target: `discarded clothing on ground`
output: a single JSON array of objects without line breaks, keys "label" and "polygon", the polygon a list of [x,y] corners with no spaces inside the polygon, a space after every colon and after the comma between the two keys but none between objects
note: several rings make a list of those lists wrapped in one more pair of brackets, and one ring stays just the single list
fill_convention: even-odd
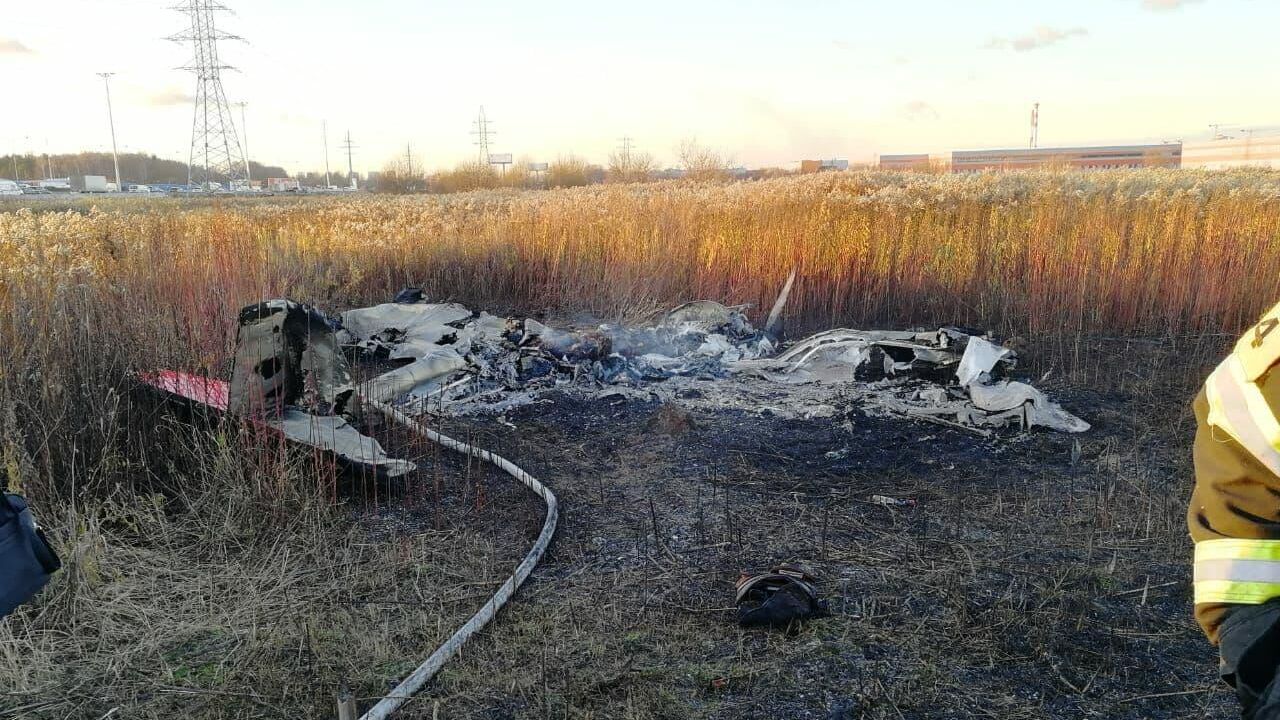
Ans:
[{"label": "discarded clothing on ground", "polygon": [[788,627],[797,622],[824,616],[828,613],[826,605],[818,599],[814,578],[802,569],[791,565],[781,565],[773,568],[771,572],[753,575],[742,573],[736,584],[737,589],[735,601],[738,623],[745,627],[755,626]]},{"label": "discarded clothing on ground", "polygon": [[412,302],[418,292],[403,291],[396,302],[343,312],[338,337],[346,347],[367,357],[410,363],[373,381],[371,395],[429,411],[458,415],[500,413],[537,400],[540,393],[553,389],[585,393],[614,392],[693,405],[732,407],[799,417],[829,417],[839,414],[837,395],[867,412],[898,415],[964,428],[985,436],[995,429],[1044,427],[1065,432],[1084,432],[1089,426],[1030,385],[1005,378],[1016,366],[1016,353],[971,330],[949,327],[926,331],[836,329],[813,335],[781,349],[779,339],[750,325],[743,308],[704,300],[679,305],[650,326],[634,327],[606,324],[582,330],[559,329],[534,319],[512,320],[470,311],[457,303]]},{"label": "discarded clothing on ground", "polygon": [[0,618],[4,618],[19,606],[34,597],[61,566],[60,560],[30,511],[24,498],[18,495],[0,492],[0,592]]}]

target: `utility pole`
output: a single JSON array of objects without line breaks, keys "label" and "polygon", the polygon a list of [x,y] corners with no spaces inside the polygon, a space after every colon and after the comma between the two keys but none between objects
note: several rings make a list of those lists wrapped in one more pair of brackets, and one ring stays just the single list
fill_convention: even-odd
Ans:
[{"label": "utility pole", "polygon": [[1038,111],[1039,107],[1039,103],[1037,102],[1033,104],[1031,116],[1031,125],[1030,148],[1035,149],[1038,145],[1038,123],[1039,115]]},{"label": "utility pole", "polygon": [[325,174],[325,190],[328,190],[330,185],[330,172],[328,148],[327,137],[327,121],[322,121],[322,129],[324,148]]},{"label": "utility pole", "polygon": [[252,183],[251,172],[249,162],[249,151],[247,129],[247,125],[245,119],[245,109],[247,102],[241,101],[235,104],[240,108],[241,114],[241,130],[243,134],[244,141],[243,146],[243,153],[245,174],[247,182]]},{"label": "utility pole", "polygon": [[346,149],[348,158],[348,187],[352,187],[354,184],[354,174],[353,167],[352,152],[357,146],[352,143],[350,132],[348,129],[345,137],[345,141],[342,147]]},{"label": "utility pole", "polygon": [[490,163],[490,153],[489,144],[490,136],[498,134],[494,131],[490,130],[491,121],[487,120],[483,106],[481,106],[477,118],[473,123],[476,128],[471,134],[475,135],[477,139],[474,143],[479,149],[479,157],[480,161],[484,166],[488,167]]},{"label": "utility pole", "polygon": [[121,183],[115,132],[112,106],[111,102],[109,82],[110,77],[115,74],[111,72],[102,72],[97,74],[104,79],[104,84],[106,91],[106,96],[112,141],[112,147],[113,161],[115,177],[116,191],[119,192],[123,190]]},{"label": "utility pole", "polygon": [[406,142],[406,155],[407,171],[407,175],[412,176],[413,172],[412,160],[411,145]]}]

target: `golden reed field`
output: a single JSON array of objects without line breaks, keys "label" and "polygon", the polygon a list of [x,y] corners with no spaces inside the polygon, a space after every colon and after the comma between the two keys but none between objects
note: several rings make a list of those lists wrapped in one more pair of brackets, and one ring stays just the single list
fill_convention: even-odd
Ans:
[{"label": "golden reed field", "polygon": [[[209,692],[205,716],[315,716],[332,713],[332,696],[314,690],[347,681],[374,695],[450,626],[443,609],[334,603],[338,594],[383,593],[437,554],[444,568],[464,557],[510,559],[461,521],[450,544],[374,549],[335,518],[330,499],[290,480],[303,471],[257,464],[219,433],[192,434],[135,402],[132,373],[163,366],[228,376],[236,310],[258,299],[283,296],[333,309],[386,300],[403,286],[422,286],[431,299],[455,299],[477,309],[613,319],[641,317],[694,298],[753,304],[753,319],[766,312],[792,267],[799,275],[784,317],[790,330],[961,324],[1021,340],[1037,373],[1057,369],[1080,386],[1103,377],[1153,375],[1177,364],[1165,407],[1184,407],[1199,374],[1280,292],[1280,173],[1137,170],[1088,173],[1051,171],[967,176],[857,172],[800,176],[737,184],[655,183],[536,192],[490,191],[441,196],[200,200],[107,199],[31,208],[0,205],[0,460],[11,485],[33,499],[67,564],[36,607],[0,627],[0,685],[15,689],[0,700],[38,717],[98,717],[137,703],[148,718],[190,711],[192,693]],[[529,718],[548,708],[547,650],[531,644],[544,633],[531,623],[525,667],[542,653],[543,675],[527,680]],[[663,683],[633,698],[634,717],[679,716]],[[1188,678],[1212,674],[1188,618],[1180,627]],[[1159,516],[1169,538],[1182,537],[1180,489]],[[475,692],[476,677],[444,673],[442,691]],[[1129,458],[1109,443],[1096,451],[1138,467],[1150,452]],[[1143,495],[1149,536],[1153,500]],[[476,546],[454,553],[461,536]]]},{"label": "golden reed field", "polygon": [[401,286],[422,286],[432,298],[456,299],[477,308],[588,315],[609,318],[642,316],[696,297],[751,304],[764,314],[793,266],[799,275],[784,317],[791,329],[962,324],[1041,345],[1035,362],[1084,376],[1115,370],[1115,357],[1088,353],[1083,343],[1092,337],[1158,340],[1184,348],[1201,363],[1210,361],[1280,295],[1280,172],[1137,170],[1093,173],[1055,171],[971,175],[847,172],[732,184],[665,183],[599,186],[540,192],[493,191],[416,197],[294,198],[212,201],[109,199],[55,209],[11,209],[0,213],[0,399],[12,414],[15,402],[40,415],[43,403],[64,403],[61,369],[111,387],[128,371],[167,366],[227,374],[237,308],[261,298],[285,296],[331,308],[385,301]]},{"label": "golden reed field", "polygon": [[1011,335],[1037,336],[1088,333],[1159,335],[1237,330],[1273,300],[1280,261],[1280,174],[1145,170],[1096,173],[1047,172],[961,176],[872,172],[813,175],[723,186],[671,183],[595,187],[532,193],[485,192],[442,196],[212,202],[192,207],[177,201],[110,201],[59,212],[0,212],[0,303],[34,312],[4,330],[23,334],[55,295],[77,287],[122,310],[162,307],[168,322],[207,346],[202,328],[216,326],[249,299],[283,294],[330,305],[378,299],[406,283],[422,284],[433,297],[452,297],[480,304],[618,314],[704,297],[768,306],[792,266],[800,273],[787,316],[801,325],[968,323]]}]

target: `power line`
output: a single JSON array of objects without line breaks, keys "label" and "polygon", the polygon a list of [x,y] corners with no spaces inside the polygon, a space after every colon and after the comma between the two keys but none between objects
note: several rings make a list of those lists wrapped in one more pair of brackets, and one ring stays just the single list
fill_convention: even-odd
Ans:
[{"label": "power line", "polygon": [[106,97],[112,141],[112,150],[116,189],[117,193],[123,190],[120,174],[113,114],[110,92],[109,79],[115,74],[111,72],[102,72],[97,74],[104,79],[104,84],[106,91]]},{"label": "power line", "polygon": [[247,178],[247,159],[242,151],[221,79],[221,71],[235,69],[219,61],[218,40],[238,40],[242,38],[217,30],[215,20],[216,12],[230,12],[224,5],[210,0],[186,0],[174,9],[187,15],[190,21],[190,29],[170,37],[175,42],[190,43],[193,50],[192,63],[182,68],[196,73],[197,83],[194,102],[194,111],[188,184],[197,178],[203,187],[222,178],[234,181]]}]

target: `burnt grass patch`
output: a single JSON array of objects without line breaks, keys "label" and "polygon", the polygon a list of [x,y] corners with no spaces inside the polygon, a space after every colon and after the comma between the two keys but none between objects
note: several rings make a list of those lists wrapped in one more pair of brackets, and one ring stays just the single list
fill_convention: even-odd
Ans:
[{"label": "burnt grass patch", "polygon": [[[445,421],[441,428],[513,458],[553,488],[561,500],[560,529],[548,555],[510,606],[408,708],[408,716],[470,717],[1127,718],[1232,717],[1234,700],[1216,680],[1216,657],[1191,620],[1189,556],[1183,515],[1192,480],[1188,449],[1193,423],[1183,404],[1160,405],[1142,393],[1079,391],[1064,386],[1053,391],[1096,426],[1082,437],[1039,431],[989,440],[949,428],[852,409],[837,417],[803,420],[739,411],[692,410],[609,394],[588,398],[555,393],[504,418]],[[738,628],[732,590],[740,571],[760,571],[787,561],[813,571],[832,615],[786,631]],[[503,493],[502,536],[529,543],[542,519],[534,498]]]}]

